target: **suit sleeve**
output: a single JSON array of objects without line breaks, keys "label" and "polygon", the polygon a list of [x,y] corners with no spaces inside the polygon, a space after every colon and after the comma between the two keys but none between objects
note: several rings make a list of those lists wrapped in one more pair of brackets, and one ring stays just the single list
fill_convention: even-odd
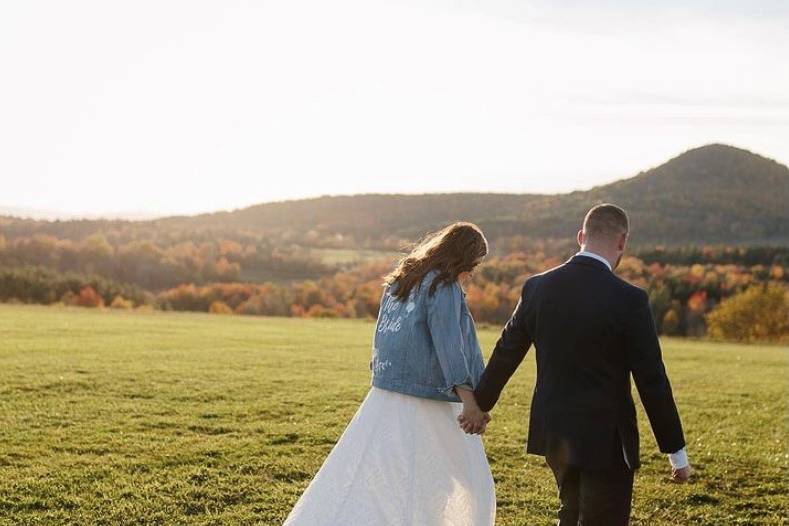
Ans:
[{"label": "suit sleeve", "polygon": [[527,329],[526,312],[528,299],[529,281],[523,287],[521,296],[510,318],[506,324],[496,344],[490,359],[482,375],[478,386],[474,393],[478,404],[483,411],[489,411],[496,403],[502,390],[522,361],[532,343],[532,337]]},{"label": "suit sleeve", "polygon": [[628,364],[660,450],[664,453],[674,453],[686,446],[682,427],[669,380],[667,376],[655,325],[647,294],[642,290],[640,296],[626,326],[626,347]]}]

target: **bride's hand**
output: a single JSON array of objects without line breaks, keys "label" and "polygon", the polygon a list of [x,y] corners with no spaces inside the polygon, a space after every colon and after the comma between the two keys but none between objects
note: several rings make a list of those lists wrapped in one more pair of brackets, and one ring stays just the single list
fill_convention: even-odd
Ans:
[{"label": "bride's hand", "polygon": [[460,425],[464,432],[471,434],[481,434],[485,432],[487,424],[491,419],[490,415],[480,409],[472,391],[464,388],[459,387],[455,389],[463,404],[463,409],[461,413],[457,418]]},{"label": "bride's hand", "polygon": [[487,426],[487,424],[491,421],[491,417],[489,413],[484,411],[483,416],[483,424],[482,428],[479,432],[480,435],[485,433]]},{"label": "bride's hand", "polygon": [[487,425],[491,419],[490,415],[486,412],[482,412],[476,404],[472,405],[464,404],[464,409],[458,417],[457,419],[462,429],[469,434],[482,434],[485,432]]}]

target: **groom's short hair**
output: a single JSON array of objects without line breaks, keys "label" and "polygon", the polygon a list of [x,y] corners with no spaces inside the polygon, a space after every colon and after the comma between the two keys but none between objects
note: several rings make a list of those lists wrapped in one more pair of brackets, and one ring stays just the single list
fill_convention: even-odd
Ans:
[{"label": "groom's short hair", "polygon": [[622,234],[627,234],[629,230],[629,220],[627,214],[621,207],[608,203],[603,203],[592,207],[585,216],[583,224],[583,229],[587,236],[594,238],[611,238],[620,236]]}]

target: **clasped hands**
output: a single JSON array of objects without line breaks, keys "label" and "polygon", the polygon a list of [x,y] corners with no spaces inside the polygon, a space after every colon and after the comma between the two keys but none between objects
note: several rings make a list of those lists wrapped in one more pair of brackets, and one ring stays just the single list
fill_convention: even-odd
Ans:
[{"label": "clasped hands", "polygon": [[471,389],[464,386],[456,386],[455,392],[463,403],[463,409],[461,413],[457,418],[458,423],[465,433],[470,434],[481,434],[485,432],[487,425],[491,418],[488,413],[481,410]]},{"label": "clasped hands", "polygon": [[465,433],[470,434],[482,434],[485,432],[487,425],[491,420],[489,413],[482,411],[476,404],[470,403],[464,403],[463,411],[461,413],[457,418],[459,424]]}]

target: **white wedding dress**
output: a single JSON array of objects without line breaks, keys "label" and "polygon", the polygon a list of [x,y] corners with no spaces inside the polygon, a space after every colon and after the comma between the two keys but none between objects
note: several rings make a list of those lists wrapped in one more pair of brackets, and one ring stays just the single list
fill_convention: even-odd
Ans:
[{"label": "white wedding dress", "polygon": [[350,423],[285,521],[284,526],[493,526],[495,518],[495,495],[494,484],[480,435],[466,435],[456,421],[463,404],[425,399],[372,387]]}]

